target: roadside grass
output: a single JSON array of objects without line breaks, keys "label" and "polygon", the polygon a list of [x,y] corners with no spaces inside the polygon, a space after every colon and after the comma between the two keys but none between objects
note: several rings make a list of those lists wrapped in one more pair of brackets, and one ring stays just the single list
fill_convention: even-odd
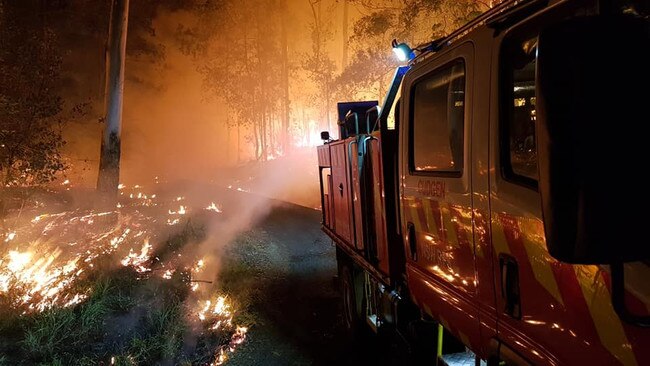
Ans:
[{"label": "roadside grass", "polygon": [[[7,365],[148,365],[159,364],[200,365],[213,362],[216,350],[230,341],[231,331],[209,332],[190,320],[189,313],[196,299],[190,289],[191,274],[179,266],[170,280],[155,274],[156,267],[178,256],[180,252],[205,238],[204,227],[188,223],[180,233],[170,236],[151,257],[150,265],[153,271],[145,275],[138,273],[130,267],[116,266],[120,259],[109,256],[97,262],[89,275],[78,283],[73,291],[84,292],[89,296],[82,303],[66,308],[54,308],[38,313],[27,312],[12,305],[12,299],[0,296],[0,366]],[[255,323],[253,316],[246,310],[254,287],[250,281],[252,270],[249,266],[237,264],[235,260],[222,267],[222,274],[212,290],[227,293],[236,311],[233,323],[249,326]]]},{"label": "roadside grass", "polygon": [[90,297],[84,302],[74,307],[66,308],[54,308],[38,314],[25,316],[23,320],[23,338],[20,342],[23,357],[33,363],[40,363],[55,364],[60,361],[66,364],[90,364],[84,361],[84,355],[90,355],[94,353],[105,353],[109,351],[100,345],[104,337],[103,331],[107,318],[112,314],[126,312],[135,305],[135,301],[130,295],[134,284],[130,281],[120,281],[120,275],[114,278],[101,276],[93,282]]},{"label": "roadside grass", "polygon": [[182,345],[183,337],[186,327],[183,316],[183,308],[180,302],[164,304],[161,309],[156,310],[149,314],[143,321],[141,334],[137,335],[131,340],[127,353],[127,359],[131,362],[144,365],[151,364],[161,360],[173,360],[178,353]]}]

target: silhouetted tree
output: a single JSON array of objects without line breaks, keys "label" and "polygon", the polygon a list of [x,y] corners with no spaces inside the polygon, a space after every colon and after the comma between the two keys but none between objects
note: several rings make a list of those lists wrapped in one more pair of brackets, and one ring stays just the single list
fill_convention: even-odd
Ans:
[{"label": "silhouetted tree", "polygon": [[63,108],[63,101],[58,93],[61,61],[56,34],[48,25],[46,9],[34,1],[19,2],[0,0],[0,169],[3,186],[25,186],[42,185],[52,182],[66,167],[59,151],[64,143],[61,132],[62,125],[64,121],[61,115]]},{"label": "silhouetted tree", "polygon": [[195,26],[184,26],[179,29],[179,37],[183,51],[194,56],[204,77],[204,86],[209,93],[222,98],[233,112],[238,133],[244,128],[252,132],[252,136],[246,140],[250,142],[258,160],[265,160],[270,156],[274,156],[281,150],[283,129],[287,127],[286,116],[288,106],[288,69],[286,49],[287,45],[282,35],[283,17],[283,3],[272,0],[251,1],[209,1],[197,8],[197,13],[202,15]]},{"label": "silhouetted tree", "polygon": [[312,15],[312,19],[310,23],[312,46],[312,51],[306,55],[303,63],[303,67],[309,77],[315,85],[317,91],[313,99],[316,104],[320,106],[322,124],[321,129],[332,130],[331,115],[333,92],[336,67],[335,63],[325,48],[331,40],[333,35],[331,29],[331,19],[325,14],[332,14],[331,3],[323,13],[323,6],[324,0],[308,0]]},{"label": "silhouetted tree", "polygon": [[390,48],[390,43],[393,38],[407,42],[413,46],[442,37],[486,10],[491,4],[480,1],[470,0],[349,0],[364,8],[368,12],[355,22],[350,40],[353,57],[335,82],[338,97],[344,99],[367,98],[369,94],[381,99],[384,95],[388,81],[397,63]]},{"label": "silhouetted tree", "polygon": [[119,183],[119,173],[121,149],[122,111],[123,104],[124,71],[126,56],[126,47],[129,7],[129,0],[113,0],[111,10],[109,32],[106,54],[106,80],[104,130],[102,138],[98,179],[97,187],[100,192],[112,197],[116,197]]}]

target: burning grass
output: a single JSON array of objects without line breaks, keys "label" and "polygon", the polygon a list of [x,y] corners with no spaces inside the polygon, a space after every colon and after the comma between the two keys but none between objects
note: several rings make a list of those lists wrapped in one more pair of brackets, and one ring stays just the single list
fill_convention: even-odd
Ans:
[{"label": "burning grass", "polygon": [[0,365],[9,364],[147,365],[163,362],[174,364],[220,365],[245,340],[247,329],[254,321],[245,314],[246,299],[242,303],[240,294],[231,295],[208,269],[216,263],[195,249],[206,240],[206,223],[222,215],[223,206],[211,201],[192,206],[183,196],[162,197],[152,193],[145,193],[141,187],[130,188],[121,186],[121,198],[115,209],[99,211],[87,209],[66,210],[53,208],[47,213],[42,204],[14,212],[4,219],[0,231],[0,356]]}]

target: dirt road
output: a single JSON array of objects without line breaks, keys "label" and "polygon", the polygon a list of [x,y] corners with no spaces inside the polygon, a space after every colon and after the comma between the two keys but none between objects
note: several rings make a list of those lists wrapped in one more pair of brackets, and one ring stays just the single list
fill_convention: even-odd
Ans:
[{"label": "dirt road", "polygon": [[361,344],[347,341],[342,324],[339,295],[335,283],[336,268],[335,249],[328,237],[320,231],[320,211],[291,205],[284,205],[275,209],[256,228],[241,235],[233,245],[229,254],[233,263],[244,263],[254,269],[256,293],[249,308],[255,320],[255,325],[250,329],[248,341],[228,361],[227,365],[353,365],[376,364],[406,364],[379,356],[378,344],[372,339]]}]

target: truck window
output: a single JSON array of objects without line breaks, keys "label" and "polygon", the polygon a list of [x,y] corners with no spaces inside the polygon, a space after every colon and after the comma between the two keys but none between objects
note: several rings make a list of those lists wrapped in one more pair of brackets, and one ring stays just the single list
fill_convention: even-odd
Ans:
[{"label": "truck window", "polygon": [[412,125],[410,138],[412,147],[410,159],[411,170],[418,172],[448,172],[462,174],[464,145],[465,71],[463,60],[457,60],[438,70],[414,84],[411,114],[411,121]]},{"label": "truck window", "polygon": [[537,37],[524,40],[506,42],[502,50],[502,64],[504,76],[502,102],[502,141],[504,173],[505,177],[535,188],[538,175],[536,137],[536,112],[535,79]]}]

